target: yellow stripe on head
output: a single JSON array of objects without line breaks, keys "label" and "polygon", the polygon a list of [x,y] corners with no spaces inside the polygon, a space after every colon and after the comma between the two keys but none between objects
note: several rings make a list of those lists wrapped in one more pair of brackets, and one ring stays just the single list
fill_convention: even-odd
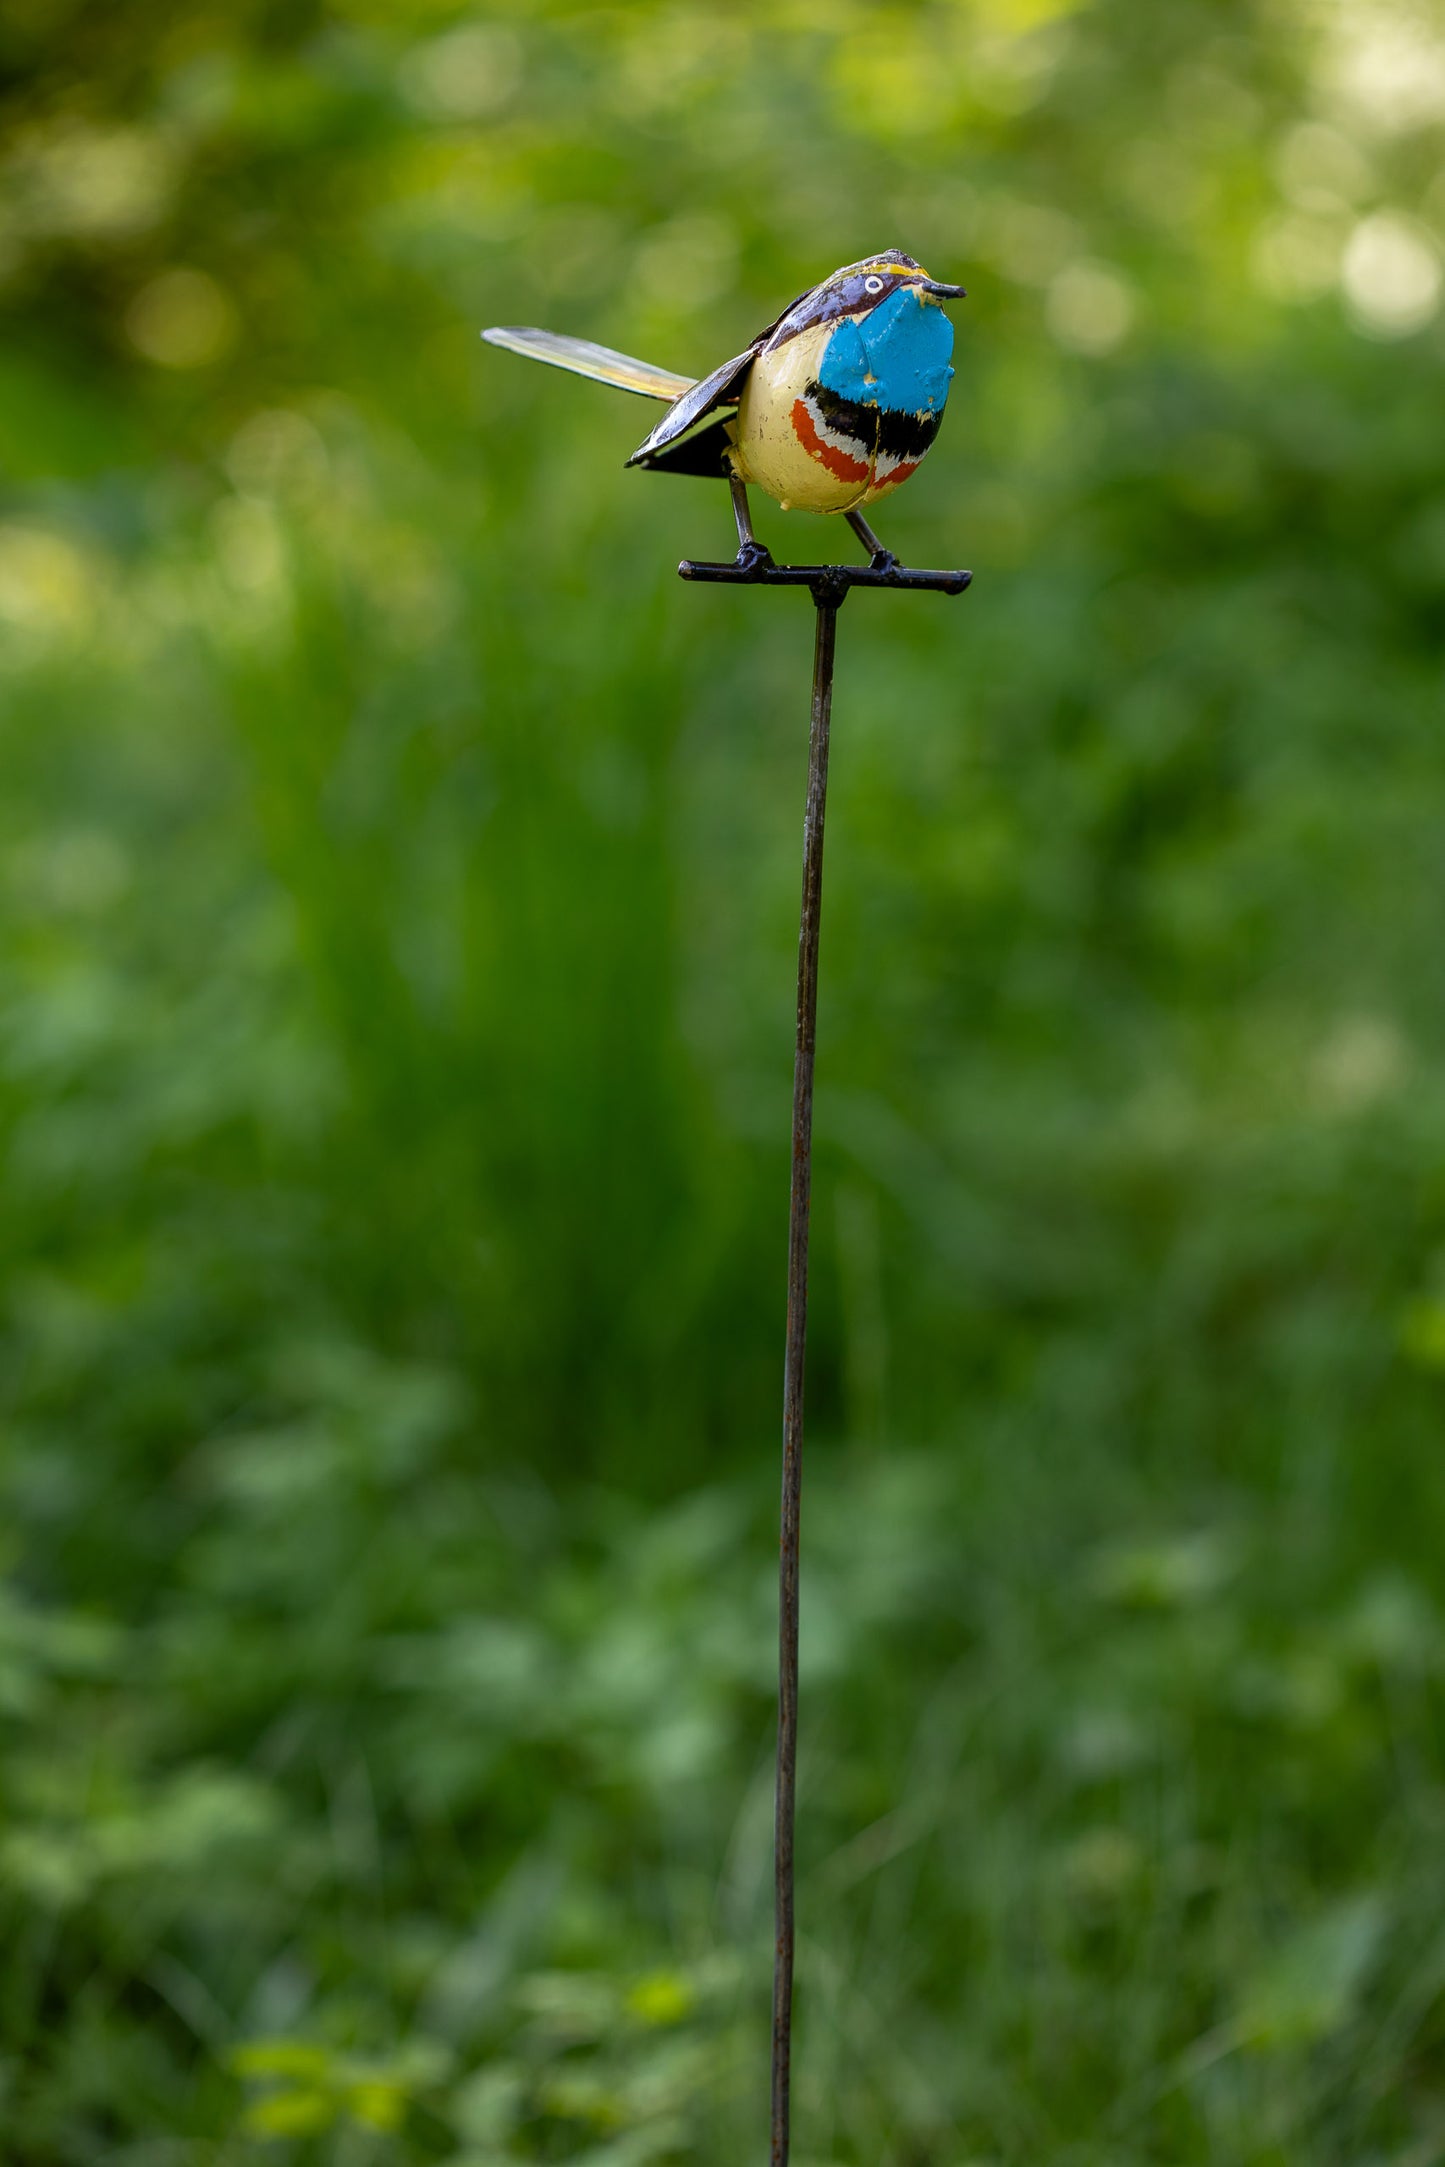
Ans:
[{"label": "yellow stripe on head", "polygon": [[859,267],[863,275],[882,275],[903,280],[926,280],[931,275],[920,265],[902,265],[895,262],[876,261]]}]

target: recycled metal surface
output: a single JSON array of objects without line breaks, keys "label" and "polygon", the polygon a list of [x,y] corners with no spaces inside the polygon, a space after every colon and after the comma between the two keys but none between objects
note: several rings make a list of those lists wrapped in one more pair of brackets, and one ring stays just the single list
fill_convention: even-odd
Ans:
[{"label": "recycled metal surface", "polygon": [[678,569],[684,579],[731,584],[807,586],[816,606],[816,625],[799,948],[792,1139],[780,1543],[779,1701],[775,1828],[775,1948],[771,2064],[771,2167],[787,2167],[790,2142],[791,2041],[795,1942],[794,1849],[797,1756],[800,1532],[813,1100],[824,836],[837,613],[852,586],[963,593],[973,574],[892,567],[742,565],[683,560]]}]

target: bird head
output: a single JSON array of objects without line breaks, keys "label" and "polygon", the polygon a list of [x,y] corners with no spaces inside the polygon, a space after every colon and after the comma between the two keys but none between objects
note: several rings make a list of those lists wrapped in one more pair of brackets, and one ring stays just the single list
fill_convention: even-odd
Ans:
[{"label": "bird head", "polygon": [[774,327],[768,345],[777,347],[816,323],[868,315],[901,291],[911,291],[921,304],[940,305],[946,299],[964,297],[964,287],[936,281],[913,259],[899,250],[887,250],[839,269],[792,305]]}]

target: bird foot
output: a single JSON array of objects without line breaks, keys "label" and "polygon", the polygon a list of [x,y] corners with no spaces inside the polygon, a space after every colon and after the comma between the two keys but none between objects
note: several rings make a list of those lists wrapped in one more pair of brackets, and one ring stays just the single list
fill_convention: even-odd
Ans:
[{"label": "bird foot", "polygon": [[740,543],[735,563],[738,569],[747,573],[757,573],[774,569],[774,560],[769,550],[755,539]]},{"label": "bird foot", "polygon": [[870,559],[870,570],[886,573],[900,568],[900,561],[893,552],[885,548],[881,548],[872,552]]}]

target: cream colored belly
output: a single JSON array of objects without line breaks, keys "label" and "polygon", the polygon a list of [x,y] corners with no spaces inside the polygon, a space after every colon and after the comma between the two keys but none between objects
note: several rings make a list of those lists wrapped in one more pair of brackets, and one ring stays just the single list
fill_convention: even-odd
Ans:
[{"label": "cream colored belly", "polygon": [[829,323],[804,332],[774,353],[760,353],[750,369],[738,408],[734,459],[741,479],[764,489],[786,508],[823,513],[843,513],[863,505],[875,491],[875,459],[870,455],[865,463],[826,439],[801,404],[807,385],[817,376],[822,350],[835,327]]}]

